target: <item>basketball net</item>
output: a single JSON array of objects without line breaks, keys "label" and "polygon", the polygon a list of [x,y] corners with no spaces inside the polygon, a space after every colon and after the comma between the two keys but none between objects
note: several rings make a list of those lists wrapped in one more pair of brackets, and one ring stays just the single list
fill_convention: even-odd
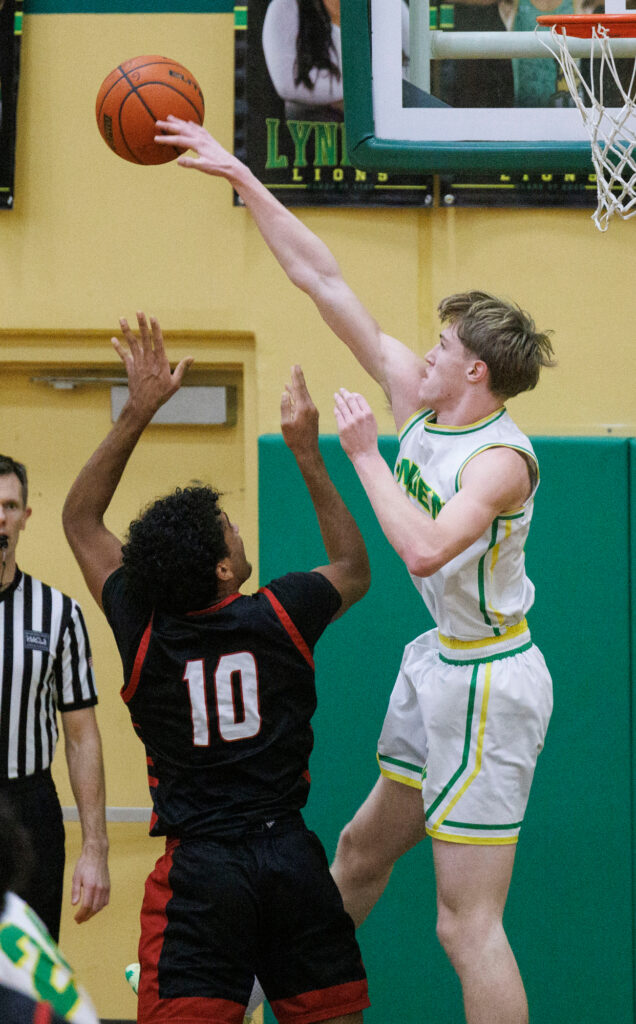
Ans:
[{"label": "basketball net", "polygon": [[[586,57],[579,62],[569,53],[567,35],[562,27],[552,25],[550,42],[542,40],[543,33],[538,33],[538,37],[559,63],[572,98],[580,114],[590,139],[592,159],[596,175],[598,205],[592,219],[600,231],[606,231],[611,217],[616,213],[625,220],[636,215],[636,121],[633,117],[636,103],[632,97],[636,78],[636,59],[632,69],[627,92],[621,81],[612,52],[610,31],[601,24],[592,26],[588,79],[580,69],[588,64]],[[604,83],[610,77],[622,98],[623,106],[609,108],[604,105]]]}]

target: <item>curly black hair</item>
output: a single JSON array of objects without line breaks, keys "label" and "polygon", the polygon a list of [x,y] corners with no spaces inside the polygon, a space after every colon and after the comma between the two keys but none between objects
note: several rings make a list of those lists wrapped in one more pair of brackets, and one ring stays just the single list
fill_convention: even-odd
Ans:
[{"label": "curly black hair", "polygon": [[182,489],[178,488],[172,493],[155,501],[129,527],[127,541],[122,549],[123,567],[127,582],[140,601],[150,607],[176,613],[203,608],[215,601],[218,585],[216,566],[228,553],[224,530],[225,524],[219,504],[220,493],[207,486],[192,486]]}]

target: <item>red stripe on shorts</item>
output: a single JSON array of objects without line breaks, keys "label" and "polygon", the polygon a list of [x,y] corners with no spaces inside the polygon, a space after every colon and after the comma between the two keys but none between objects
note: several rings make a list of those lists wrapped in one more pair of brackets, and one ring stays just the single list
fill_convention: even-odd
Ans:
[{"label": "red stripe on shorts", "polygon": [[173,854],[180,841],[174,838],[167,840],[165,853],[158,861],[146,883],[145,894],[141,912],[141,936],[139,946],[139,958],[141,969],[138,999],[138,1024],[199,1024],[213,1020],[217,1024],[242,1024],[245,1013],[245,1005],[228,1000],[202,997],[161,998],[159,994],[158,975],[158,965],[162,950],[167,920],[166,907],[172,896],[169,877],[173,861]]},{"label": "red stripe on shorts", "polygon": [[147,1012],[139,1006],[137,1020],[138,1024],[208,1024],[212,1021],[216,1024],[243,1024],[245,1013],[245,1006],[228,1000],[197,997],[185,997],[162,1000],[158,1000],[152,1011]]},{"label": "red stripe on shorts", "polygon": [[360,980],[300,994],[294,997],[272,1001],[271,1006],[280,1024],[308,1024],[315,1021],[325,1020],[358,1012],[370,1006],[366,979]]}]

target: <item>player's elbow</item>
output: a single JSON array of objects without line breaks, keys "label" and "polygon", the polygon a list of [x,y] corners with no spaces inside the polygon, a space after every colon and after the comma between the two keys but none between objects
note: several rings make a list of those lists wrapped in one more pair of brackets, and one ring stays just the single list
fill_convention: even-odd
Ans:
[{"label": "player's elbow", "polygon": [[413,576],[421,578],[426,578],[435,574],[446,562],[443,556],[437,552],[419,552],[415,550],[409,550],[403,557],[404,561],[409,572]]},{"label": "player's elbow", "polygon": [[77,519],[74,513],[74,503],[67,497],[62,510],[62,525],[67,540],[72,548],[77,529]]},{"label": "player's elbow", "polygon": [[286,271],[292,283],[311,298],[314,303],[321,309],[330,307],[336,304],[339,284],[342,278],[338,265],[328,252],[325,257],[321,254],[319,263],[315,260],[300,259],[291,264]]},{"label": "player's elbow", "polygon": [[91,534],[87,517],[82,508],[70,495],[64,504],[62,512],[62,525],[67,540],[73,552],[77,553],[83,545],[91,545]]},{"label": "player's elbow", "polygon": [[364,565],[360,566],[354,578],[353,588],[353,595],[352,603],[359,601],[366,595],[370,587],[371,581],[371,576],[370,567],[367,559]]},{"label": "player's elbow", "polygon": [[342,599],[342,605],[336,617],[339,617],[353,605],[362,599],[369,590],[371,582],[371,572],[366,551],[363,558],[361,555],[358,559],[340,563],[340,577],[336,585]]}]

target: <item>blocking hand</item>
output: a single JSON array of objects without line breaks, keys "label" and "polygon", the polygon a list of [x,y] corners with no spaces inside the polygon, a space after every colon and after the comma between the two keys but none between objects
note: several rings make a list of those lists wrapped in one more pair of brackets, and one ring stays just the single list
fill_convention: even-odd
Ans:
[{"label": "blocking hand", "polygon": [[154,141],[160,145],[168,145],[196,151],[198,159],[185,155],[180,156],[177,161],[181,167],[194,168],[209,174],[224,177],[229,176],[239,163],[236,158],[221,146],[209,133],[205,128],[195,122],[187,121],[168,115],[167,120],[155,122],[161,133],[156,135]]}]

